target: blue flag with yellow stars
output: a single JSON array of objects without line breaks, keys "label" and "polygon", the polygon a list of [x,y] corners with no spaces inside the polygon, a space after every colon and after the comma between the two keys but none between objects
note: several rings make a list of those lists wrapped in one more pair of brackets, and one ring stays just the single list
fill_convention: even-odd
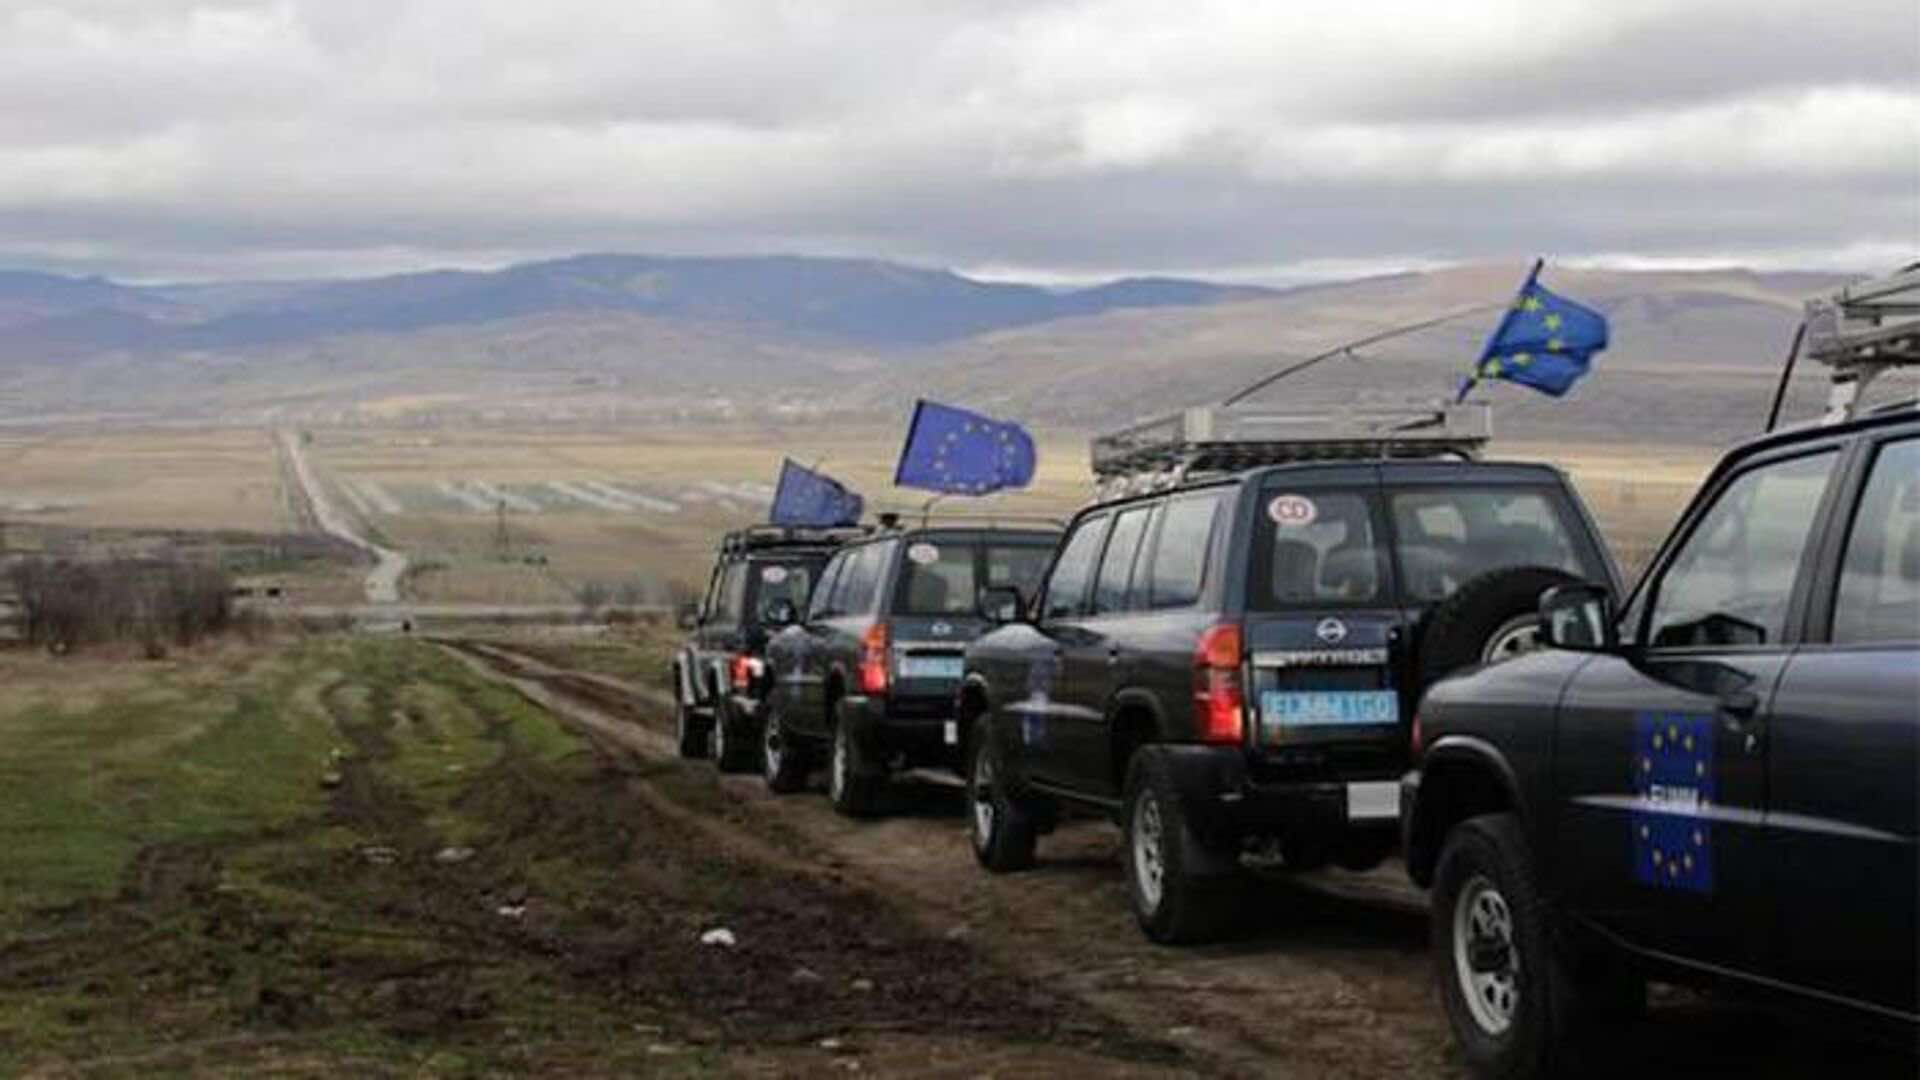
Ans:
[{"label": "blue flag with yellow stars", "polygon": [[1589,369],[1591,357],[1608,345],[1608,324],[1603,314],[1553,293],[1536,281],[1544,262],[1537,260],[1511,308],[1506,313],[1487,342],[1472,374],[1463,381],[1458,398],[1462,401],[1480,379],[1498,379],[1527,386],[1555,397],[1563,396]]},{"label": "blue flag with yellow stars", "polygon": [[1033,438],[1018,424],[999,421],[962,409],[922,400],[917,402],[895,473],[895,485],[953,494],[979,495],[1003,489],[1026,487],[1032,480],[1037,458]]},{"label": "blue flag with yellow stars", "polygon": [[1710,811],[1717,796],[1714,717],[1708,715],[1646,712],[1636,715],[1631,789],[1635,795],[1635,809],[1629,816],[1633,837],[1635,878],[1644,886],[1710,894],[1714,888],[1713,838]]},{"label": "blue flag with yellow stars", "polygon": [[783,462],[770,514],[770,521],[778,526],[831,527],[857,524],[864,510],[864,499],[830,477],[788,459]]}]

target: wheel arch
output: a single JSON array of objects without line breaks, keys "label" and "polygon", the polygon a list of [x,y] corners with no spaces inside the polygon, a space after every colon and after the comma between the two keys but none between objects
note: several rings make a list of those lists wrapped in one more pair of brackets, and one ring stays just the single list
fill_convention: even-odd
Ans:
[{"label": "wheel arch", "polygon": [[1109,704],[1110,772],[1115,791],[1124,791],[1126,784],[1127,771],[1134,752],[1141,746],[1163,741],[1167,732],[1164,710],[1153,695],[1141,689],[1122,689]]},{"label": "wheel arch", "polygon": [[1431,885],[1441,849],[1449,832],[1460,822],[1484,814],[1513,810],[1524,818],[1526,809],[1514,769],[1498,749],[1488,742],[1471,736],[1450,736],[1437,741],[1425,757],[1421,770],[1418,796],[1406,831],[1404,855],[1409,876],[1423,888]]}]

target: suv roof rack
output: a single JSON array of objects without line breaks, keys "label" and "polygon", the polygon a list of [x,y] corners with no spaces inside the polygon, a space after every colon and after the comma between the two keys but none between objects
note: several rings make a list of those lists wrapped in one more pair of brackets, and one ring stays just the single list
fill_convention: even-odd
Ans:
[{"label": "suv roof rack", "polygon": [[787,547],[817,547],[834,546],[867,536],[875,530],[872,526],[854,526],[822,527],[763,524],[751,526],[727,533],[722,539],[721,553],[735,553]]},{"label": "suv roof rack", "polygon": [[1317,461],[1443,458],[1475,459],[1491,437],[1491,412],[1486,402],[1388,407],[1338,407],[1292,412],[1254,406],[1201,406],[1138,424],[1092,440],[1091,455],[1098,493],[1103,498],[1163,489],[1200,476],[1231,473],[1268,465]]},{"label": "suv roof rack", "polygon": [[1032,512],[952,512],[922,509],[907,511],[882,511],[877,516],[877,531],[897,531],[942,527],[1017,528],[1021,527],[1063,529],[1066,523],[1058,517]]},{"label": "suv roof rack", "polygon": [[1880,375],[1895,368],[1920,368],[1920,262],[1896,273],[1843,288],[1830,297],[1808,301],[1803,328],[1806,355],[1832,369],[1826,423],[1841,422],[1855,417],[1863,390]]}]

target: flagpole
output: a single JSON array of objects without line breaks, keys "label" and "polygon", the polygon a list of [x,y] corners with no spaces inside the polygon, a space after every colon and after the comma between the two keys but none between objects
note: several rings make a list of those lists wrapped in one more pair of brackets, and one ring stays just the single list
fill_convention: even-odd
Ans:
[{"label": "flagpole", "polygon": [[1502,338],[1519,311],[1520,305],[1535,283],[1544,266],[1544,257],[1537,257],[1530,271],[1515,295],[1514,301],[1509,303],[1500,321],[1486,340],[1481,353],[1474,363],[1472,370],[1457,392],[1456,403],[1465,401],[1466,397],[1478,384],[1482,367],[1490,356],[1496,343]]},{"label": "flagpole", "polygon": [[1383,331],[1348,342],[1300,361],[1258,381],[1231,395],[1223,402],[1223,406],[1232,406],[1286,377],[1331,358],[1364,347],[1495,308],[1496,304],[1478,304],[1429,319]]}]

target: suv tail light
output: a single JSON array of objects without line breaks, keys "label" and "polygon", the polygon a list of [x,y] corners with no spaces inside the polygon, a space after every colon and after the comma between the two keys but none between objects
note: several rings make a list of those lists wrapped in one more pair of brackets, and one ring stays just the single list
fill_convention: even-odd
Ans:
[{"label": "suv tail light", "polygon": [[1222,623],[1209,628],[1200,637],[1194,660],[1194,697],[1201,740],[1210,743],[1239,743],[1244,739],[1245,699],[1242,669],[1244,654],[1241,627],[1235,623]]},{"label": "suv tail light", "polygon": [[750,654],[740,653],[733,656],[730,666],[730,679],[734,690],[743,692],[749,689],[755,676],[759,674],[760,662]]},{"label": "suv tail light", "polygon": [[889,651],[890,638],[888,624],[876,621],[862,636],[859,670],[859,681],[862,692],[869,695],[885,694],[889,689],[891,674]]},{"label": "suv tail light", "polygon": [[1411,755],[1417,761],[1422,751],[1423,736],[1421,718],[1419,713],[1416,709],[1412,720],[1410,738]]}]

